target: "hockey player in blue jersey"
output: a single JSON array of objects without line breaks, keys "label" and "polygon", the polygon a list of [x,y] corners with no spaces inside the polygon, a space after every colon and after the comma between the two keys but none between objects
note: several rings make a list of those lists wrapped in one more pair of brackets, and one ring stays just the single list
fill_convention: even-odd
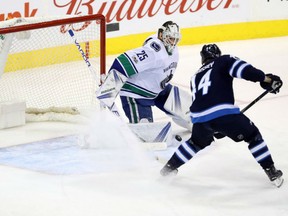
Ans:
[{"label": "hockey player in blue jersey", "polygon": [[213,136],[215,132],[219,132],[237,142],[244,141],[248,144],[248,148],[252,155],[264,170],[269,178],[278,188],[283,184],[282,171],[275,168],[274,163],[266,143],[263,139],[261,134],[257,127],[251,122],[249,118],[244,115],[234,103],[234,96],[232,83],[234,78],[238,78],[260,83],[261,87],[275,94],[278,93],[282,85],[282,81],[278,76],[271,74],[265,74],[261,70],[257,69],[250,64],[238,58],[228,55],[221,55],[221,52],[217,45],[213,44],[204,45],[200,53],[202,60],[202,67],[191,77],[192,104],[190,109],[193,126],[191,137],[186,142],[184,140],[160,172],[164,176],[172,174],[177,174],[178,168],[187,162],[200,151],[211,144],[214,140]]}]

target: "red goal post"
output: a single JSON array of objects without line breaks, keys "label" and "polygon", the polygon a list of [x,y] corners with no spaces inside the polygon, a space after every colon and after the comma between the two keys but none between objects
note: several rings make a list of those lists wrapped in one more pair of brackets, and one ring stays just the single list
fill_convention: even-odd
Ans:
[{"label": "red goal post", "polygon": [[[47,111],[52,107],[54,111],[59,107],[62,111],[66,109],[75,110],[79,113],[83,110],[98,109],[99,105],[95,93],[98,88],[101,81],[105,75],[106,57],[106,24],[105,17],[99,14],[83,16],[47,17],[20,18],[16,18],[1,22],[0,23],[0,102],[11,101],[16,100],[25,101],[28,110],[34,110]],[[69,33],[73,32],[73,37]]]}]

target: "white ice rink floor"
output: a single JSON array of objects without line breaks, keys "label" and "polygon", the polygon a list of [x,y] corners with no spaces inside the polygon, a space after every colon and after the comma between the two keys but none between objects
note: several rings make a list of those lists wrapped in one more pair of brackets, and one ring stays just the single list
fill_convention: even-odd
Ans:
[{"label": "white ice rink floor", "polygon": [[[157,216],[161,215],[166,216],[241,216],[245,215],[278,216],[288,216],[288,135],[287,131],[288,111],[288,37],[274,38],[217,43],[224,54],[232,54],[248,62],[267,73],[273,73],[281,77],[284,84],[279,94],[275,95],[269,94],[251,108],[246,113],[260,130],[269,148],[277,168],[283,170],[285,181],[281,188],[274,187],[249,152],[246,143],[235,143],[227,138],[218,140],[179,169],[178,175],[173,178],[163,178],[158,174],[163,165],[154,159],[154,153],[138,148],[140,144],[126,127],[125,123],[106,112],[93,116],[93,123],[86,125],[70,123],[29,123],[22,127],[0,130],[0,216]],[[180,47],[180,61],[173,83],[188,90],[190,77],[200,66],[200,50],[202,45]],[[234,80],[236,103],[242,108],[263,92],[259,84],[240,80]],[[84,131],[93,133],[95,147],[82,150],[77,144],[77,139],[74,135]],[[169,120],[166,116],[155,109],[155,120]],[[186,139],[189,135],[174,125],[174,133],[182,134]],[[171,149],[159,154],[171,155]],[[113,60],[109,57],[108,64]]]}]

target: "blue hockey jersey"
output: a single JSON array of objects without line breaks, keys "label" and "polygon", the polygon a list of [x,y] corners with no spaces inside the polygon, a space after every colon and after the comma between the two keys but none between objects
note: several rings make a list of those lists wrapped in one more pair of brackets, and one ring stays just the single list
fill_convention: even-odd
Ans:
[{"label": "blue hockey jersey", "polygon": [[255,82],[260,82],[265,80],[265,74],[261,70],[257,69],[250,64],[236,57],[229,55],[223,55],[203,65],[191,78],[192,104],[190,108],[191,113],[192,123],[205,122],[225,115],[241,113],[238,107],[233,103],[235,102],[233,88],[233,78],[239,78]]}]

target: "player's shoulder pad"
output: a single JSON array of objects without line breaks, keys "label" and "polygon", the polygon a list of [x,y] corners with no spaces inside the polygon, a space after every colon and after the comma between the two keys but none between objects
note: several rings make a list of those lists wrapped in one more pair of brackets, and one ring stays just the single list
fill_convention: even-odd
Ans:
[{"label": "player's shoulder pad", "polygon": [[151,49],[156,52],[158,52],[162,49],[161,44],[162,42],[156,37],[150,37],[144,42],[144,46]]},{"label": "player's shoulder pad", "polygon": [[161,45],[155,41],[153,41],[150,45],[151,48],[157,52],[159,52],[161,49]]},{"label": "player's shoulder pad", "polygon": [[217,61],[226,62],[234,62],[240,58],[238,58],[232,55],[226,54],[225,55],[221,55],[218,59],[220,59]]},{"label": "player's shoulder pad", "polygon": [[227,55],[228,57],[234,59],[238,60],[239,58],[233,55]]}]

